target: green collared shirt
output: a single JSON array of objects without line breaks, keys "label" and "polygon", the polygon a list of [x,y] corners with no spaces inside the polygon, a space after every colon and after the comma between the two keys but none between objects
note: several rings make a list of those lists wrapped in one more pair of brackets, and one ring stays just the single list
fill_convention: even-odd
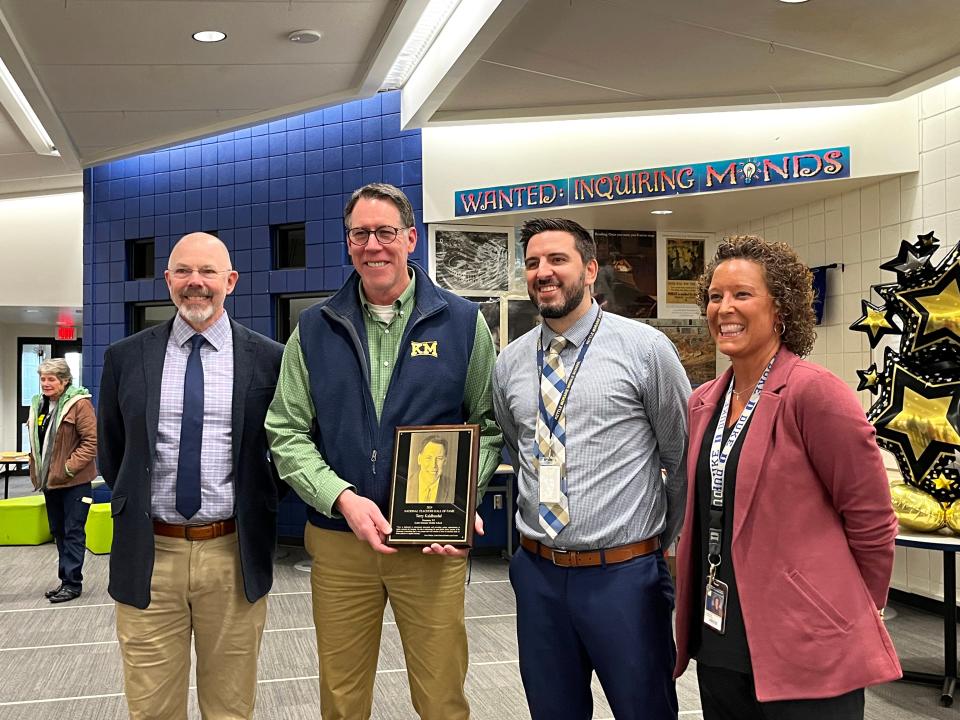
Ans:
[{"label": "green collared shirt", "polygon": [[[357,490],[352,484],[337,475],[329,466],[310,437],[311,426],[317,412],[310,394],[309,376],[303,357],[298,326],[286,344],[275,396],[266,417],[265,426],[276,466],[282,478],[306,502],[328,517],[340,517],[333,507],[340,494],[346,489]],[[474,343],[464,388],[464,405],[467,410],[466,422],[480,425],[480,447],[478,481],[478,504],[499,463],[503,439],[494,417],[492,398],[492,374],[496,356],[492,336],[482,316],[478,311]],[[414,277],[393,305],[397,315],[388,323],[380,320],[371,310],[361,287],[360,298],[367,335],[370,367],[370,388],[379,421],[406,324],[415,306],[415,281]]]}]

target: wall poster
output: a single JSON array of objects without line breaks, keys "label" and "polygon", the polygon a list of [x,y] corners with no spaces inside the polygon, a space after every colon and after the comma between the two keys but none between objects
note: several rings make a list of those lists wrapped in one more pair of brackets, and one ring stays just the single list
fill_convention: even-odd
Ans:
[{"label": "wall poster", "polygon": [[697,282],[704,270],[705,241],[701,239],[688,239],[666,236],[667,279],[666,303],[697,305]]}]

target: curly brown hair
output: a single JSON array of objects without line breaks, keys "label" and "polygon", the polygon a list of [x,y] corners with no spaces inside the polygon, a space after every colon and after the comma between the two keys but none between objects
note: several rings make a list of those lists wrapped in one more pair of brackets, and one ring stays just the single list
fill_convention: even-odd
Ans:
[{"label": "curly brown hair", "polygon": [[814,297],[811,272],[789,245],[781,242],[769,242],[756,235],[737,235],[724,238],[717,249],[716,255],[706,268],[698,283],[698,303],[702,312],[706,312],[708,290],[717,266],[726,260],[743,259],[756,263],[764,270],[764,278],[775,304],[779,320],[784,326],[782,340],[789,350],[802,357],[808,355],[812,351],[816,337],[813,304]]}]

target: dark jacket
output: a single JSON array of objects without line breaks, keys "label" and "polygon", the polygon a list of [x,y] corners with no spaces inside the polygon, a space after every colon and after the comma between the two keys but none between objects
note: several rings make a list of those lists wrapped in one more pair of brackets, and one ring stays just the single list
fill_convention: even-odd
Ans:
[{"label": "dark jacket", "polygon": [[[150,605],[150,586],[154,561],[154,539],[151,515],[152,499],[150,475],[156,446],[162,376],[166,347],[173,320],[114,343],[105,352],[98,407],[99,439],[98,465],[101,474],[113,491],[112,508],[114,531],[110,565],[109,594],[117,601],[143,609]],[[275,392],[283,346],[231,320],[234,346],[233,422],[233,461],[236,497],[236,515],[245,596],[252,603],[267,593],[272,585],[272,563],[275,546],[279,480],[269,456],[264,428],[265,414]]]},{"label": "dark jacket", "polygon": [[[464,401],[465,384],[476,333],[478,305],[437,287],[420,267],[410,264],[416,274],[415,307],[406,325],[379,422],[370,388],[369,350],[358,292],[359,277],[355,272],[333,297],[302,312],[299,322],[300,343],[310,380],[310,392],[316,412],[315,442],[322,457],[339,477],[356,486],[358,494],[373,500],[386,516],[388,510],[395,430],[397,426],[416,425],[460,424],[468,419]],[[344,520],[329,518],[308,507],[309,522],[326,529],[350,530]]]},{"label": "dark jacket", "polygon": [[42,395],[35,396],[32,401],[28,421],[30,444],[30,478],[35,489],[42,488],[42,468],[46,466],[46,483],[43,489],[56,490],[90,483],[96,476],[95,458],[97,453],[97,434],[96,419],[90,395],[85,388],[71,385],[67,387],[57,403],[56,415],[47,431],[54,434],[49,451],[50,457],[44,459],[38,449],[39,443],[37,420],[42,401]]}]

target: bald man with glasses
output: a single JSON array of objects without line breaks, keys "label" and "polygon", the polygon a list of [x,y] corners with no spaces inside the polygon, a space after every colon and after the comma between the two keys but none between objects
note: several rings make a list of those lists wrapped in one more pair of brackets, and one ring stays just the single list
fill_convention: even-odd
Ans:
[{"label": "bald man with glasses", "polygon": [[108,591],[116,601],[117,634],[123,660],[125,689],[131,719],[186,719],[192,639],[196,648],[198,701],[203,718],[252,718],[257,686],[257,658],[266,615],[266,596],[271,586],[280,482],[269,457],[263,423],[279,372],[283,346],[229,319],[223,303],[239,282],[225,245],[211,234],[192,233],[181,238],[171,252],[165,277],[177,314],[174,319],[114,343],[105,353],[98,406],[99,470],[112,490],[113,540]]},{"label": "bald man with glasses", "polygon": [[[470,710],[463,689],[467,666],[467,643],[464,621],[465,551],[449,546],[392,548],[385,543],[392,529],[385,518],[390,492],[394,434],[396,426],[477,423],[482,428],[478,495],[482,495],[499,462],[502,439],[493,417],[491,382],[495,354],[492,338],[477,305],[436,286],[421,268],[407,261],[418,240],[410,201],[397,187],[375,183],[356,190],[345,208],[346,240],[355,272],[332,298],[303,312],[285,350],[277,393],[266,419],[271,449],[282,477],[309,505],[305,541],[312,558],[312,595],[319,659],[321,714],[325,720],[370,717],[384,607],[389,596],[403,645],[413,705],[423,720],[466,720]],[[413,352],[423,342],[436,343],[436,354]]]}]

